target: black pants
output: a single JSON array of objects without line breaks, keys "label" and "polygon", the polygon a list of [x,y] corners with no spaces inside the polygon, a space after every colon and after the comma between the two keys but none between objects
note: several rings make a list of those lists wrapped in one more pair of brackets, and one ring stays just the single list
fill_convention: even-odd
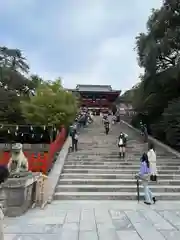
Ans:
[{"label": "black pants", "polygon": [[107,136],[109,132],[109,128],[105,128],[105,132]]},{"label": "black pants", "polygon": [[75,151],[73,150],[77,151],[77,145],[78,141],[74,139],[72,139],[72,151]]}]

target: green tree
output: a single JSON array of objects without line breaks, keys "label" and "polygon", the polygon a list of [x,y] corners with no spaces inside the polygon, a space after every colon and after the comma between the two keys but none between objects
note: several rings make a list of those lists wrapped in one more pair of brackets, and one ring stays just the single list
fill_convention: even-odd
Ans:
[{"label": "green tree", "polygon": [[23,94],[27,92],[27,88],[29,88],[30,81],[21,74],[23,73],[27,73],[29,69],[29,67],[27,63],[26,64],[26,60],[22,55],[21,51],[18,49],[10,49],[6,47],[0,47],[0,82],[2,86],[2,87],[6,87],[7,89],[16,91],[19,94]]},{"label": "green tree", "polygon": [[[165,109],[168,109],[169,102],[179,97],[180,87],[180,26],[180,0],[164,0],[161,8],[156,10],[153,8],[152,13],[147,22],[147,32],[139,34],[136,39],[136,48],[138,56],[138,60],[140,67],[144,68],[144,74],[136,91],[135,91],[133,103],[136,111],[139,115],[145,119],[150,128],[152,133],[159,137],[163,137],[163,121],[165,121],[164,114]],[[168,135],[164,134],[168,139]],[[172,116],[173,116],[173,112],[171,112]],[[174,116],[176,116],[175,111]]]},{"label": "green tree", "polygon": [[18,49],[10,49],[6,47],[0,47],[0,51],[1,61],[4,67],[8,67],[12,69],[12,70],[19,71],[24,73],[28,73],[29,69],[29,67],[27,63],[26,64],[26,59],[27,58],[23,57],[22,52]]},{"label": "green tree", "polygon": [[179,138],[180,140],[180,97],[169,102],[168,106],[163,112],[161,120],[159,124],[159,128],[163,129],[165,133],[165,138],[168,144],[174,147],[180,147]]},{"label": "green tree", "polygon": [[30,83],[31,89],[36,90],[39,86],[40,85],[44,82],[42,78],[40,76],[36,75],[31,75],[29,81],[30,79]]},{"label": "green tree", "polygon": [[20,99],[14,91],[11,91],[2,87],[0,87],[0,123],[4,123],[15,124],[15,123],[22,124],[24,123],[24,119],[21,113],[20,103]]},{"label": "green tree", "polygon": [[20,101],[24,99],[29,99],[29,96],[34,90],[37,86],[37,84],[35,84],[34,77],[29,79],[24,76],[23,73],[28,73],[29,67],[26,62],[26,59],[22,55],[21,51],[18,49],[10,49],[6,47],[0,47],[0,122],[13,123],[24,123],[24,118],[22,115],[20,104]]},{"label": "green tree", "polygon": [[63,89],[60,79],[52,82],[51,81],[43,83],[37,87],[35,96],[30,96],[30,99],[27,101],[22,101],[21,104],[23,114],[27,121],[29,123],[50,125],[54,125],[58,127],[61,125],[69,126],[74,119],[77,111],[77,102],[75,97],[69,92]]}]

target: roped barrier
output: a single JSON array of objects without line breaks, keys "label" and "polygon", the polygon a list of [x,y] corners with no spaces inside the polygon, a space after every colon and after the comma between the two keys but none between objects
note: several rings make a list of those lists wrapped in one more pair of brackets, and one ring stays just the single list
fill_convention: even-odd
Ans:
[{"label": "roped barrier", "polygon": [[[66,139],[67,133],[66,134],[66,130],[63,126],[60,131],[57,135],[55,140],[50,144],[23,144],[23,152],[26,157],[27,157],[29,166],[29,170],[33,172],[42,172],[43,174],[47,174],[52,167],[54,162],[55,154],[61,150]],[[7,165],[11,156],[10,148],[11,150],[11,144],[7,144],[3,144],[3,145],[0,151],[0,165]],[[10,147],[8,149],[7,145]]]},{"label": "roped barrier", "polygon": [[[53,142],[49,145],[49,149],[47,153],[44,153],[44,154],[43,158],[42,155],[40,154],[38,155],[41,155],[41,157],[39,157],[33,162],[33,160],[30,160],[34,163],[36,162],[37,163],[32,165],[34,166],[29,166],[29,170],[33,171],[34,172],[42,172],[43,174],[47,174],[51,169],[53,165],[55,158],[55,154],[60,151],[63,146],[64,143],[66,139],[66,130],[63,126],[61,129],[61,130],[56,137],[55,141]],[[29,162],[29,159],[28,160]]]}]

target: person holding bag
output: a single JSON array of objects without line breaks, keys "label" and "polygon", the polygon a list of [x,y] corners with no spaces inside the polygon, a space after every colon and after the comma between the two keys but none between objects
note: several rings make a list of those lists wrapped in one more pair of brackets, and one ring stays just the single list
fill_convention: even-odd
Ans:
[{"label": "person holding bag", "polygon": [[153,194],[148,185],[150,178],[151,171],[150,170],[150,165],[147,154],[145,153],[144,153],[141,158],[141,162],[139,174],[136,175],[136,178],[141,180],[142,182],[142,183],[144,190],[144,195],[145,199],[144,203],[148,205],[151,205],[153,201],[154,203],[156,202],[156,198],[153,195]]}]

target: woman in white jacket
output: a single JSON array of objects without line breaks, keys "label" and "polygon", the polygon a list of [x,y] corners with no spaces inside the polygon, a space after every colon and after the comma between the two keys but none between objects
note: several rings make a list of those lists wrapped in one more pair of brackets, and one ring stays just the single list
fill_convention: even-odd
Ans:
[{"label": "woman in white jacket", "polygon": [[153,143],[150,143],[149,145],[149,149],[147,154],[150,165],[150,167],[151,175],[156,176],[157,176],[157,172],[156,159],[156,154]]},{"label": "woman in white jacket", "polygon": [[[147,154],[150,167],[150,180],[153,181],[157,181],[157,173],[156,158],[156,154],[154,146],[155,145],[151,142],[152,143],[149,143],[148,149],[149,149]],[[156,203],[157,200],[156,197],[153,197],[154,204],[155,203]]]}]

